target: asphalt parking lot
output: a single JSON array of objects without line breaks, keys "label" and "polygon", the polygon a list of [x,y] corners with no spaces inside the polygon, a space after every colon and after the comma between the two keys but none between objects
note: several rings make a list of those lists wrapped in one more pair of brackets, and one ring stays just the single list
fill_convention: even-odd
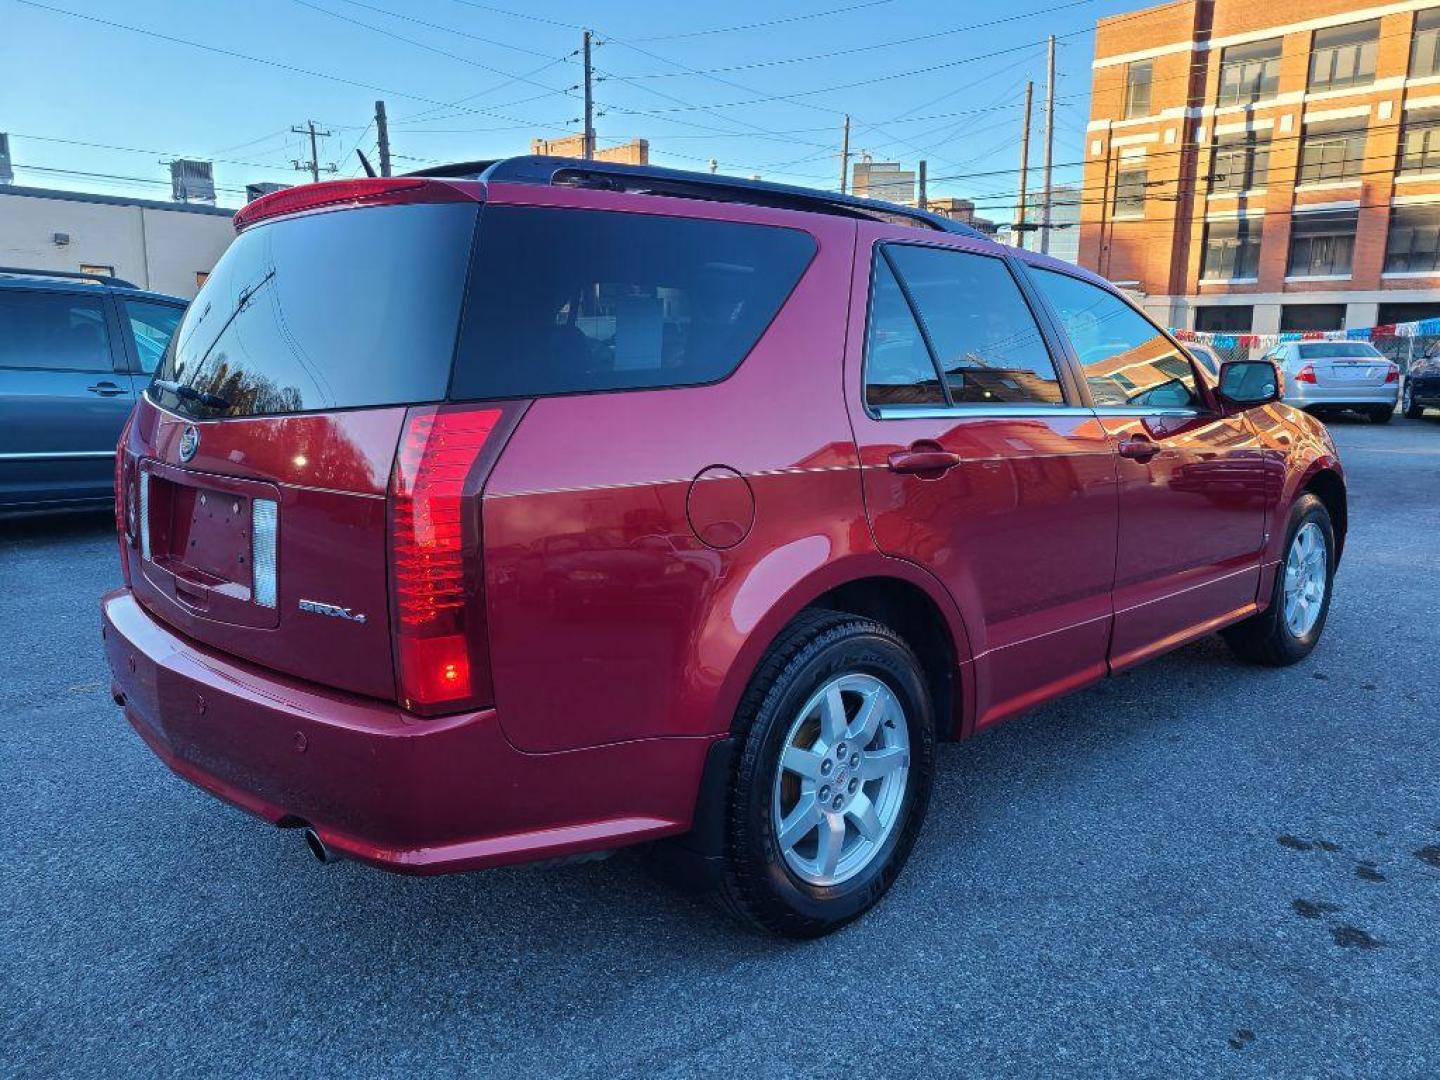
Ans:
[{"label": "asphalt parking lot", "polygon": [[1440,423],[1397,420],[1386,428],[1338,420],[1334,427],[1350,475],[1352,532],[1323,645],[1302,665],[1279,672],[1244,667],[1209,640],[942,752],[935,801],[915,856],[889,898],[863,922],[827,940],[801,944],[751,937],[701,903],[655,884],[637,858],[418,881],[310,859],[297,833],[276,831],[186,786],[152,757],[110,702],[95,601],[119,580],[109,515],[0,524],[0,694],[5,728],[0,767],[0,1074],[438,1074],[640,1076],[718,1075],[1217,1075],[1415,1077],[1440,1075],[1440,666]]}]

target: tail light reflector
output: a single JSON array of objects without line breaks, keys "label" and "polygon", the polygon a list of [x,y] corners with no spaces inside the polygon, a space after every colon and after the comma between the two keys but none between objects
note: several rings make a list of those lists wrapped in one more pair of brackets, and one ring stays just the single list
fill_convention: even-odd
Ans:
[{"label": "tail light reflector", "polygon": [[251,529],[252,533],[252,595],[254,603],[262,607],[273,609],[277,606],[277,573],[278,503],[269,499],[255,499],[252,503]]},{"label": "tail light reflector", "polygon": [[139,504],[139,537],[142,558],[148,561],[151,555],[150,518],[149,510],[150,476],[148,471],[141,469],[138,474]]},{"label": "tail light reflector", "polygon": [[479,558],[480,551],[477,462],[503,414],[499,408],[424,406],[408,412],[391,484],[391,543],[396,657],[399,697],[405,708],[423,714],[453,712],[487,703],[489,678]]},{"label": "tail light reflector", "polygon": [[1294,382],[1301,383],[1316,384],[1317,380],[1313,365],[1308,363],[1298,371],[1294,377]]},{"label": "tail light reflector", "polygon": [[1400,374],[1399,368],[1394,362],[1390,362],[1388,368],[1385,380],[1385,384],[1398,383]]}]

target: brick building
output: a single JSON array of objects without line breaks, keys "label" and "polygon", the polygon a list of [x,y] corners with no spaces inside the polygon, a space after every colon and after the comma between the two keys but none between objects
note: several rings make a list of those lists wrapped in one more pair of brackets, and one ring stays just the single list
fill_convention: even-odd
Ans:
[{"label": "brick building", "polygon": [[1141,293],[1147,310],[1177,327],[1254,333],[1367,326],[1440,315],[1440,3],[1435,0],[1183,0],[1101,20],[1097,25],[1091,117],[1087,130],[1079,262]]},{"label": "brick building", "polygon": [[[622,144],[606,147],[596,146],[594,158],[600,161],[637,165],[649,164],[649,144],[647,139],[634,138]],[[571,134],[554,139],[536,138],[531,141],[531,153],[538,155],[580,158],[584,155],[584,136],[580,134]]]}]

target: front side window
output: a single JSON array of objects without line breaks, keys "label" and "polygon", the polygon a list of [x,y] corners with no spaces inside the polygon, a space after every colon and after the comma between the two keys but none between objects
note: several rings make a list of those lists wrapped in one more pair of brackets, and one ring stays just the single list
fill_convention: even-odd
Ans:
[{"label": "front side window", "polygon": [[1125,118],[1136,118],[1150,115],[1153,79],[1153,61],[1129,63],[1126,70]]},{"label": "front side window", "polygon": [[1278,94],[1282,47],[1281,38],[1261,42],[1225,48],[1222,54],[1218,104],[1222,106],[1256,102],[1272,98]]},{"label": "front side window", "polygon": [[1143,166],[1118,169],[1114,194],[1113,213],[1116,218],[1140,218],[1144,216],[1147,181],[1147,169]]},{"label": "front side window", "polygon": [[1101,406],[1143,406],[1169,408],[1199,407],[1200,402],[1194,370],[1185,354],[1140,313],[1115,294],[1089,282],[1054,271],[1038,269],[1033,273],[1037,286],[1054,307],[1080,361],[1095,402]]},{"label": "front side window", "polygon": [[1378,55],[1379,19],[1316,31],[1313,41],[1308,89],[1312,92],[1340,89],[1369,84],[1374,80]]},{"label": "front side window", "polygon": [[1440,8],[1430,8],[1416,13],[1410,64],[1410,77],[1417,78],[1440,74]]},{"label": "front side window", "polygon": [[1267,184],[1270,153],[1270,139],[1259,140],[1252,133],[1219,141],[1215,145],[1210,174],[1212,192],[1235,192],[1263,188]]},{"label": "front side window", "polygon": [[795,229],[721,221],[596,210],[492,206],[483,210],[451,396],[476,399],[689,386],[718,381],[734,371],[757,342],[801,278],[817,248],[810,234]]},{"label": "front side window", "polygon": [[0,294],[0,368],[95,372],[113,371],[112,357],[102,299],[94,297],[18,290],[2,290]]},{"label": "front side window", "polygon": [[887,245],[881,254],[904,283],[929,339],[950,405],[995,404],[1059,405],[1065,402],[1056,371],[1037,322],[1006,263],[1000,258],[960,251],[902,245]]},{"label": "front side window", "polygon": [[1292,222],[1291,241],[1287,274],[1293,277],[1324,277],[1347,276],[1351,273],[1355,240],[1358,224],[1358,211],[1323,211],[1295,214]]},{"label": "front side window", "polygon": [[185,309],[174,305],[143,301],[125,300],[122,304],[136,350],[141,369],[145,374],[152,374],[158,366]]},{"label": "front side window", "polygon": [[1210,222],[1206,224],[1201,274],[1204,280],[1220,280],[1254,278],[1258,276],[1263,226],[1263,217]]},{"label": "front side window", "polygon": [[872,407],[915,405],[943,406],[948,403],[936,367],[910,306],[887,260],[878,252],[874,260],[868,321],[865,361],[866,403]]},{"label": "front side window", "polygon": [[1399,169],[1402,175],[1413,175],[1440,171],[1440,113],[1435,110],[1426,110],[1407,114],[1402,130]]},{"label": "front side window", "polygon": [[1350,180],[1360,176],[1363,169],[1366,133],[1364,129],[1336,130],[1326,126],[1308,125],[1302,139],[1299,179],[1301,184]]},{"label": "front side window", "polygon": [[1385,273],[1433,273],[1440,269],[1440,205],[1414,205],[1394,207],[1388,233],[1384,269]]}]

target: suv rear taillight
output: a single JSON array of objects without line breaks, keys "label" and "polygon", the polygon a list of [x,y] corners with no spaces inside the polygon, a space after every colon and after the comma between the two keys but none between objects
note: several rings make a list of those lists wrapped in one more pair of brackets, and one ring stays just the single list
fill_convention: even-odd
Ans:
[{"label": "suv rear taillight", "polygon": [[1294,375],[1294,382],[1301,383],[1316,384],[1317,380],[1314,368],[1312,364],[1307,363]]},{"label": "suv rear taillight", "polygon": [[498,407],[423,406],[408,411],[391,482],[390,542],[393,589],[393,611],[398,697],[404,708],[427,716],[490,705],[491,694],[480,555],[480,489],[484,480],[482,454],[505,413]]}]

